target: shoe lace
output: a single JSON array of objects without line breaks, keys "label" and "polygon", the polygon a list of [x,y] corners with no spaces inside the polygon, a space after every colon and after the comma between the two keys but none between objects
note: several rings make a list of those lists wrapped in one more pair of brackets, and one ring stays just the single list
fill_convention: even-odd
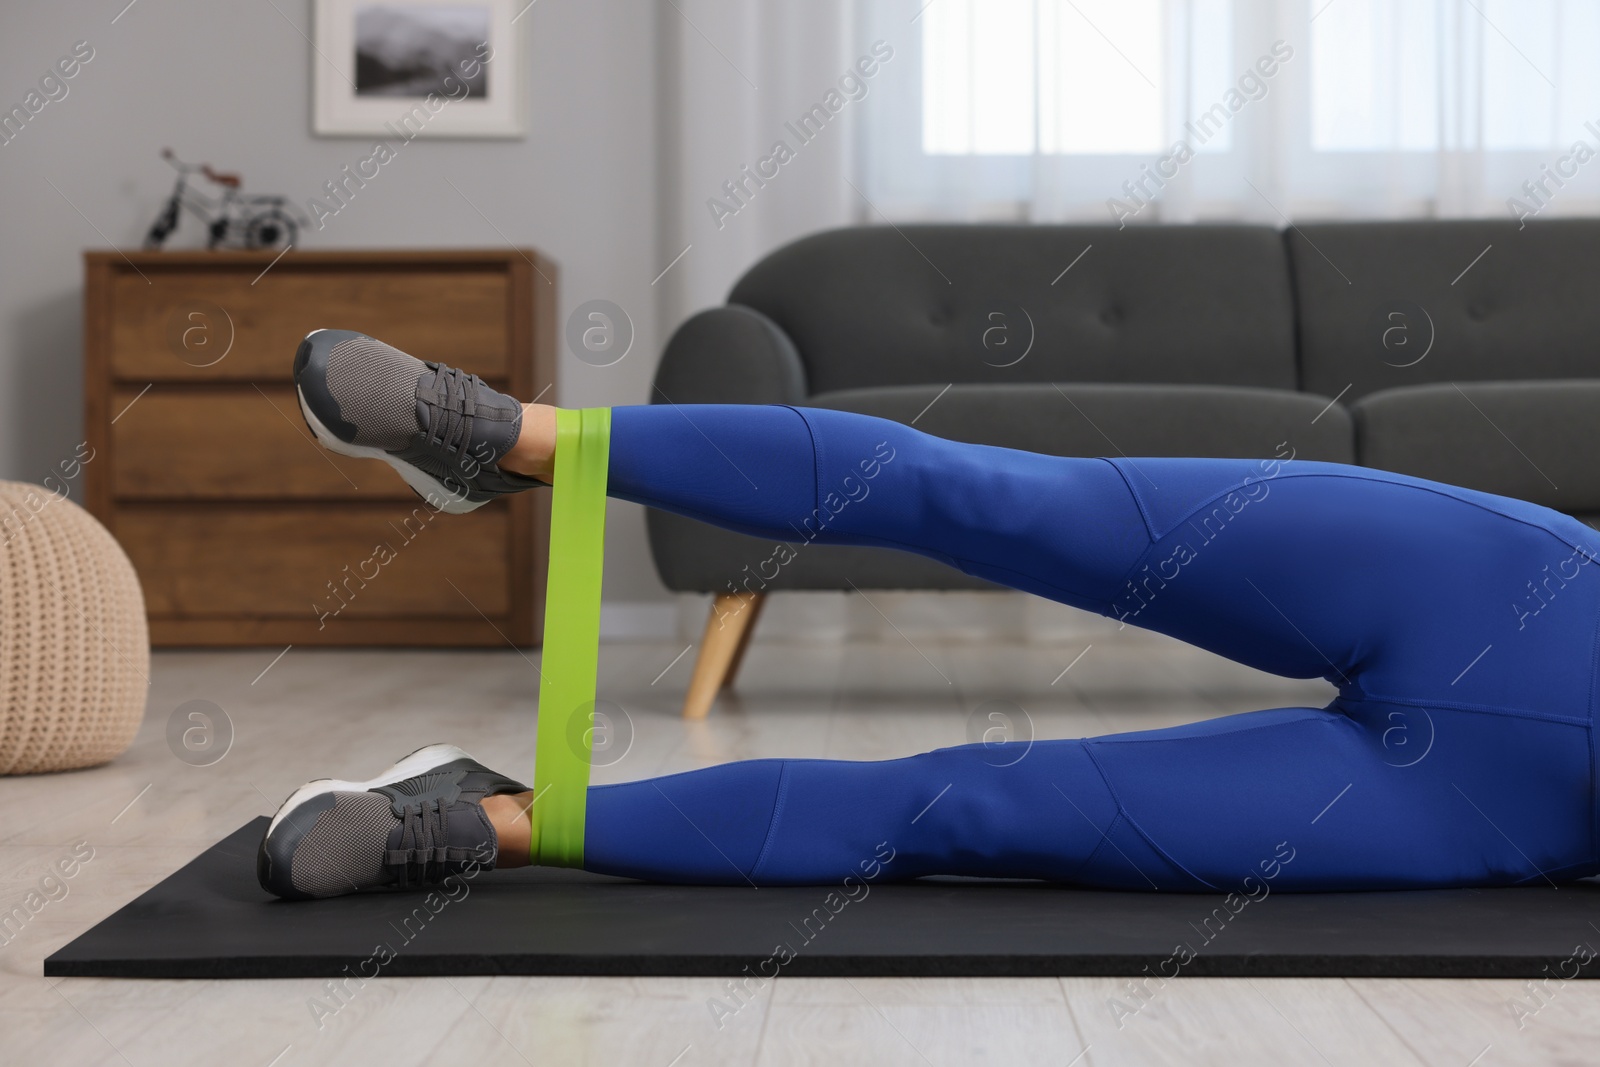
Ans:
[{"label": "shoe lace", "polygon": [[428,361],[427,365],[436,371],[432,386],[418,390],[417,397],[429,405],[431,412],[429,441],[453,453],[460,453],[470,440],[479,390],[487,387],[481,378],[460,369]]},{"label": "shoe lace", "polygon": [[395,872],[399,887],[428,884],[439,881],[447,874],[446,865],[452,859],[448,845],[448,805],[442,798],[405,805],[401,810],[402,830],[399,848],[386,850],[385,865]]}]

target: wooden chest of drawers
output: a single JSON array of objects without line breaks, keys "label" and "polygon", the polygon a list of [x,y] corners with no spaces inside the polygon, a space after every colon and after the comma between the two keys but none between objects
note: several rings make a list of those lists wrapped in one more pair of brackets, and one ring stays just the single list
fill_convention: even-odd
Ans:
[{"label": "wooden chest of drawers", "polygon": [[555,266],[530,250],[428,252],[291,252],[279,259],[256,253],[86,253],[85,336],[86,437],[93,454],[83,471],[88,506],[124,546],[141,578],[154,642],[159,645],[531,645],[540,641],[549,496],[522,493],[461,516],[438,515],[381,462],[335,456],[314,443],[300,414],[290,375],[298,340],[320,326],[364,331],[415,355],[459,365],[523,400],[551,389],[554,377]]}]

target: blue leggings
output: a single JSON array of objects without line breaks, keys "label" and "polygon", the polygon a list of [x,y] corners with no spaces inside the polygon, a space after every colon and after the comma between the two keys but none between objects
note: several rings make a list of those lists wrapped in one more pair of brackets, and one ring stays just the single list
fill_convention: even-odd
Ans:
[{"label": "blue leggings", "polygon": [[773,568],[813,543],[884,546],[922,554],[983,578],[1166,634],[1275,675],[1330,680],[1339,694],[1327,707],[1278,707],[1167,729],[1010,746],[965,745],[882,762],[766,758],[588,790],[585,867],[593,871],[669,882],[767,885],[898,879],[934,874],[1025,878],[1127,890],[1238,891],[1271,880],[1273,889],[1336,890],[1550,883],[1597,873],[1594,719],[1600,537],[1577,520],[1533,504],[1366,468],[1294,459],[1288,445],[1272,460],[1063,458],[937,439],[890,420],[791,406],[659,406],[614,410],[610,494],[774,541]]}]

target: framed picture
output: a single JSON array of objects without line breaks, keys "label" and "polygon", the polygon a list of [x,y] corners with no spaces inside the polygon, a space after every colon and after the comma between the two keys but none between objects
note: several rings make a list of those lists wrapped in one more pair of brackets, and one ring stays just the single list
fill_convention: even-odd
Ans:
[{"label": "framed picture", "polygon": [[521,19],[527,0],[316,0],[313,66],[313,124],[316,135],[399,138],[430,137],[511,138],[525,136],[526,107]]}]

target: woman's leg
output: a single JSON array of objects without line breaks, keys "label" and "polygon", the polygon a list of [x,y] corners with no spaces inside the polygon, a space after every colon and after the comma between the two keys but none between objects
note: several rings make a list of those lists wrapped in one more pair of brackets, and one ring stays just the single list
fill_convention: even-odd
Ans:
[{"label": "woman's leg", "polygon": [[[766,886],[900,880],[931,874],[1041,879],[1106,889],[1178,891],[1346,890],[1552,883],[1597,872],[1590,843],[1587,730],[1574,726],[1434,708],[1413,748],[1386,744],[1383,733],[1336,709],[1279,708],[1159,730],[1084,739],[960,746],[889,761],[753,760],[588,790],[585,870],[674,883]],[[501,865],[527,854],[526,794],[484,801],[500,834]],[[1422,744],[1434,750],[1413,765]]]},{"label": "woman's leg", "polygon": [[[838,883],[846,879],[892,881],[933,874],[1042,879],[1112,888],[1198,890],[1210,884],[1173,861],[1123,818],[1085,740],[1051,740],[1029,744],[969,745],[886,761],[756,759],[589,790],[584,868],[598,873],[687,884],[761,885]],[[483,803],[499,833],[500,867],[527,852],[529,794],[488,798]],[[1322,714],[1308,709],[1279,709],[1259,716],[1285,722]]]},{"label": "woman's leg", "polygon": [[[1506,603],[1562,542],[1543,527],[1486,510],[1465,490],[1339,464],[1288,459],[1104,459],[1050,456],[940,439],[891,421],[843,412],[778,406],[656,405],[612,410],[610,494],[774,541],[773,550],[750,570],[765,580],[812,544],[876,545],[921,553],[978,576],[1182,639],[1253,667],[1291,677],[1323,677],[1350,693],[1356,677],[1376,667],[1387,679],[1385,693],[1441,697],[1433,676],[1447,684],[1509,621]],[[1485,498],[1562,519],[1551,511],[1499,498]],[[1551,653],[1549,667],[1571,662],[1564,648]],[[1504,589],[1485,584],[1490,574],[1504,575]]]},{"label": "woman's leg", "polygon": [[1289,677],[1323,677],[1340,689],[1342,698],[1464,703],[1587,721],[1594,631],[1600,592],[1600,536],[1570,517],[1524,502],[1360,467],[1285,458],[1258,460],[1169,458],[1101,459],[1050,456],[936,438],[887,420],[843,412],[778,406],[660,405],[614,408],[609,490],[613,495],[775,541],[763,574],[814,544],[879,545],[928,555],[977,576],[1170,635],[1258,669]]},{"label": "woman's leg", "polygon": [[1541,600],[1541,640],[1516,640],[1528,617],[1506,611],[1508,598],[1586,535],[1547,509],[1360,468],[1286,460],[1105,460],[1052,457],[945,441],[884,420],[816,409],[656,406],[613,411],[611,493],[806,550],[810,542],[879,545],[920,552],[981,576],[1180,637],[1265,671],[1331,680],[1342,693],[1328,709],[1281,709],[1147,734],[1043,744],[1007,769],[992,766],[993,748],[954,749],[885,763],[764,761],[591,790],[588,854],[595,869],[688,881],[830,881],[898,833],[907,844],[898,876],[932,872],[1056,877],[1093,884],[1200,888],[1272,858],[1281,842],[1345,827],[1294,868],[1299,888],[1512,882],[1593,863],[1588,722],[1597,585],[1593,569],[1570,575],[1569,592]]},{"label": "woman's leg", "polygon": [[[1157,614],[1137,609],[1157,579],[1135,573],[1154,543],[1145,505],[1130,488],[1127,465],[1103,459],[1052,456],[936,438],[890,420],[830,410],[734,405],[655,405],[613,408],[608,491],[611,495],[777,542],[770,555],[751,568],[767,579],[812,544],[871,545],[921,553],[979,577],[1149,627]],[[1249,615],[1256,631],[1224,654],[1302,677],[1328,673],[1328,663],[1264,603]],[[1206,498],[1260,482],[1277,461],[1210,460],[1169,480],[1172,489]],[[525,434],[533,455],[508,455],[523,471],[546,473],[554,443],[552,410],[529,406]],[[1259,561],[1266,567],[1297,568],[1293,545],[1270,531],[1275,557]],[[1184,602],[1190,616],[1205,598],[1176,589],[1163,599]]]}]

